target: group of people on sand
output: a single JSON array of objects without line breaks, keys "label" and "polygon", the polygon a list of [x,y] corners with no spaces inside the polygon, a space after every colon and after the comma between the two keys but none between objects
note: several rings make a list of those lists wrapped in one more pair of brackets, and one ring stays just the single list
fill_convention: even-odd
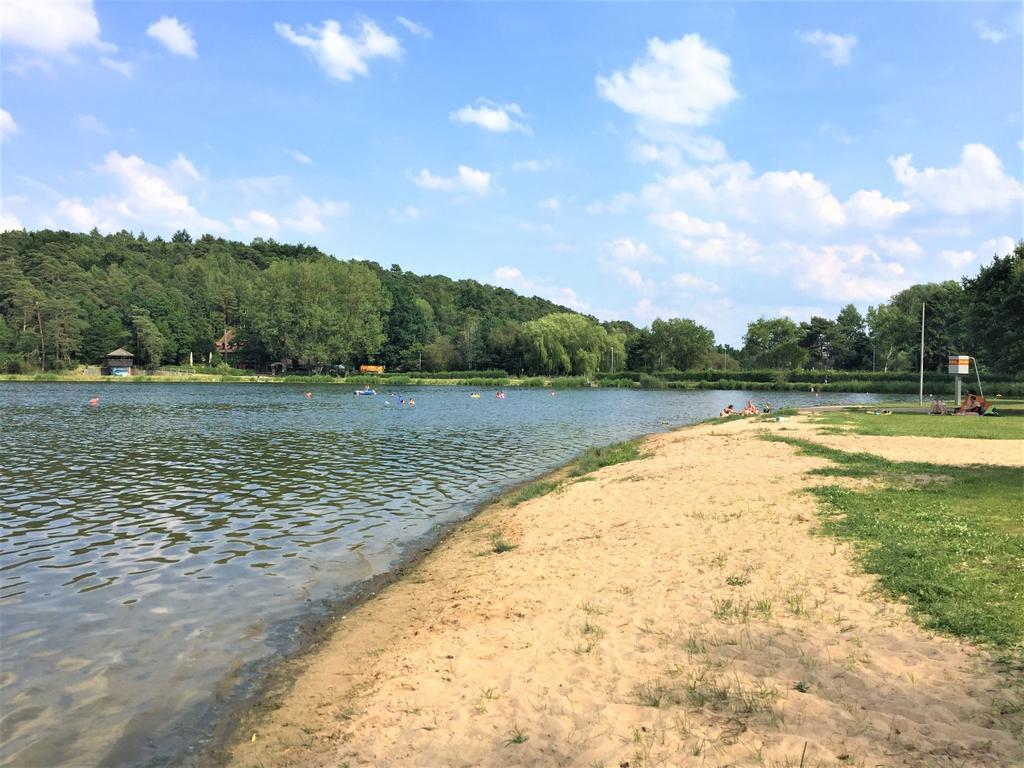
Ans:
[{"label": "group of people on sand", "polygon": [[737,412],[732,404],[727,405],[720,413],[718,417],[726,417],[738,414],[745,416],[750,415],[767,414],[771,413],[772,407],[770,402],[765,402],[760,409],[749,399],[742,411]]}]

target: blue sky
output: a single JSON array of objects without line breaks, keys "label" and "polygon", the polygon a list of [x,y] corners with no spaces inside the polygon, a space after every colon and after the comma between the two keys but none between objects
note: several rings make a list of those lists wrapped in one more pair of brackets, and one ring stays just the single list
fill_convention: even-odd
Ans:
[{"label": "blue sky", "polygon": [[313,244],[340,258],[366,258],[420,272],[473,278],[549,298],[600,317],[647,324],[655,317],[688,316],[714,329],[720,341],[738,344],[748,321],[762,315],[832,315],[850,301],[863,310],[912,283],[961,277],[1024,235],[1022,216],[1022,20],[1019,3],[670,4],[59,2],[12,0],[1,5],[2,227],[128,230],[166,236],[179,227],[249,241],[253,236]]}]

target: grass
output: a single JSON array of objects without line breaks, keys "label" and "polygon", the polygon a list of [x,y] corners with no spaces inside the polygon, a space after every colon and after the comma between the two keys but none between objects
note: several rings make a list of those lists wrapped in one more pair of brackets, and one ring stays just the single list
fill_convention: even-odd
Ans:
[{"label": "grass", "polygon": [[806,441],[768,435],[764,439],[789,443],[802,453],[830,460],[834,465],[815,471],[818,476],[872,477],[881,481],[877,486],[857,491],[838,485],[824,485],[810,490],[821,501],[822,532],[857,544],[858,558],[867,572],[878,574],[883,592],[908,602],[916,619],[927,628],[992,644],[1008,650],[1024,650],[1024,489],[1019,468],[984,466],[966,468],[907,462],[890,462],[871,454],[841,452]]},{"label": "grass", "polygon": [[510,543],[500,531],[494,531],[491,536],[492,552],[499,554],[511,551],[515,549],[516,545]]},{"label": "grass", "polygon": [[505,746],[517,745],[525,743],[529,738],[524,731],[516,725],[511,730],[509,738],[504,742]]},{"label": "grass", "polygon": [[599,469],[608,466],[638,459],[641,455],[637,441],[626,441],[602,447],[587,449],[573,464],[569,471],[570,476],[575,477],[586,475]]},{"label": "grass", "polygon": [[546,495],[559,487],[560,483],[555,481],[539,480],[522,486],[512,491],[502,499],[507,506],[516,506],[526,501]]},{"label": "grass", "polygon": [[948,417],[919,414],[895,413],[885,416],[875,416],[873,412],[840,411],[820,413],[817,418],[818,423],[833,429],[851,429],[855,434],[881,436],[910,436],[997,439],[1024,439],[1024,419],[1017,416],[1022,412],[1009,411],[1015,415],[1001,418],[987,417]]}]

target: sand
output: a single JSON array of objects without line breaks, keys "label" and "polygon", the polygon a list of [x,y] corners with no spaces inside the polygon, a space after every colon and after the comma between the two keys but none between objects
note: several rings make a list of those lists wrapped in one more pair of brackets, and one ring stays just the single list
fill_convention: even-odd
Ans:
[{"label": "sand", "polygon": [[[815,501],[799,490],[819,481],[805,473],[825,463],[756,437],[762,429],[815,434],[801,417],[767,425],[747,420],[693,427],[646,440],[647,458],[606,468],[553,494],[511,508],[493,505],[459,529],[408,575],[340,620],[320,647],[293,662],[292,676],[243,719],[229,757],[235,766],[766,766],[1023,766],[1022,715],[1006,706],[1008,673],[983,649],[926,632],[909,619],[903,607],[873,592],[874,579],[859,572],[846,545],[815,533]],[[500,554],[492,552],[492,533],[499,531],[517,548]],[[1017,441],[987,441],[1011,458],[1022,450]],[[827,435],[827,443],[843,448],[849,437]]]}]

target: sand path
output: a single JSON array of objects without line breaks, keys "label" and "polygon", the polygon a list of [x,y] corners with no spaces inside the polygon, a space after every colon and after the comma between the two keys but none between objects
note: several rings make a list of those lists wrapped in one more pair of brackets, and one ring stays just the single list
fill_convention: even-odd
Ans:
[{"label": "sand path", "polygon": [[[727,766],[1024,766],[1020,712],[1005,714],[1006,680],[987,653],[960,642],[930,635],[908,619],[903,608],[871,593],[873,578],[857,573],[846,546],[814,534],[815,502],[798,490],[814,482],[804,474],[824,462],[796,455],[788,445],[755,439],[760,430],[803,428],[804,416],[778,425],[744,421],[695,427],[648,439],[643,460],[606,468],[553,494],[510,508],[491,506],[438,547],[414,572],[347,616],[318,650],[295,662],[296,678],[245,719],[231,757],[235,766]],[[489,538],[498,529],[518,547],[495,555]]]}]

